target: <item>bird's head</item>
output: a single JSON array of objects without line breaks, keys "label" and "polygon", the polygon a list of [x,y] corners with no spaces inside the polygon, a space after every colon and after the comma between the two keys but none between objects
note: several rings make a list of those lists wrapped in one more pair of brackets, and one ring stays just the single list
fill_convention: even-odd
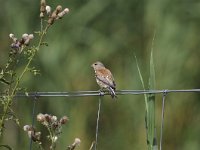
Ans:
[{"label": "bird's head", "polygon": [[98,61],[94,63],[90,66],[94,68],[94,70],[98,69],[105,68],[103,64],[104,63],[102,63],[99,61]]}]

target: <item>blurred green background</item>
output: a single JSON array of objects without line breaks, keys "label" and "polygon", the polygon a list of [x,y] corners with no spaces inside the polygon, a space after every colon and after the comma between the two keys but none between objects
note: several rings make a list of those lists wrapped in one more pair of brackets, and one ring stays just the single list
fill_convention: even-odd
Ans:
[{"label": "blurred green background", "polygon": [[[32,65],[40,69],[41,75],[35,77],[30,74],[26,74],[22,86],[27,88],[30,91],[66,91],[89,90],[98,90],[99,88],[94,79],[94,72],[90,66],[95,61],[100,60],[111,70],[115,78],[117,85],[117,89],[142,89],[135,62],[134,53],[138,58],[139,63],[143,75],[147,84],[149,72],[149,56],[152,45],[152,40],[155,32],[156,34],[154,44],[154,57],[156,73],[156,89],[186,89],[199,88],[200,84],[200,71],[199,66],[200,50],[200,1],[194,0],[154,0],[150,1],[144,0],[67,0],[59,0],[55,1],[46,1],[53,9],[59,4],[70,9],[70,13],[61,20],[57,21],[49,30],[45,40],[49,43],[49,47],[42,47]],[[130,96],[119,96],[117,101],[113,101],[108,95],[103,98],[100,116],[98,150],[142,150],[147,149],[146,142],[146,134],[144,121],[145,111],[144,96]],[[63,132],[56,149],[64,149],[73,142],[74,138],[78,137],[82,140],[79,150],[88,150],[91,144],[95,139],[96,119],[97,115],[98,101],[98,97],[86,97],[84,98],[40,98],[36,105],[36,113],[48,113],[61,117],[66,114],[70,120],[68,124],[63,128]],[[177,93],[167,95],[163,143],[163,149],[182,150],[200,150],[200,95],[197,93]],[[24,33],[32,33],[40,29],[39,8],[39,1],[21,0],[0,0],[1,4],[0,8],[0,67],[4,66],[8,57],[10,41],[8,35],[13,32],[18,38]],[[29,148],[29,140],[22,128],[24,124],[31,124],[32,103],[31,99],[23,98],[18,98],[15,102],[15,110],[20,120],[21,126],[19,127],[12,123],[7,124],[4,138],[1,140],[3,144],[7,144],[16,149],[25,150]],[[161,104],[161,96],[158,94],[156,102],[156,122],[158,139],[160,132]],[[36,122],[36,126],[39,130],[40,125]],[[42,133],[45,133],[44,128],[41,128]],[[34,145],[33,149],[38,149]],[[19,65],[19,70],[22,66],[23,65]]]}]

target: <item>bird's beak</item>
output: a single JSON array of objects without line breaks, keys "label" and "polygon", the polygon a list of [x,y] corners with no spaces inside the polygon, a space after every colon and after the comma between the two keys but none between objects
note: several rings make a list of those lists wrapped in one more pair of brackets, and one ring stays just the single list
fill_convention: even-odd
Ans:
[{"label": "bird's beak", "polygon": [[90,66],[93,67],[93,64]]}]

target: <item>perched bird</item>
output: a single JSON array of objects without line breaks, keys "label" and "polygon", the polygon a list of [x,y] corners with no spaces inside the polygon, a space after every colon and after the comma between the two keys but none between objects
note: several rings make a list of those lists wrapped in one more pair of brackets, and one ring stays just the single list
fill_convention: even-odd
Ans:
[{"label": "perched bird", "polygon": [[100,62],[98,61],[94,63],[91,66],[94,68],[96,81],[99,86],[103,89],[104,89],[104,88],[109,90],[110,93],[112,98],[115,98],[116,96],[115,92],[116,86],[116,84],[115,84],[113,76],[109,69],[105,68],[105,66]]}]

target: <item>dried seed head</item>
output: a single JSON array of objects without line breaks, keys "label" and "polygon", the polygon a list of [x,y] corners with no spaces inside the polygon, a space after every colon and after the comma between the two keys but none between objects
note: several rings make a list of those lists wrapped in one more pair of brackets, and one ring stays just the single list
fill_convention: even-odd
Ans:
[{"label": "dried seed head", "polygon": [[15,36],[13,35],[15,34],[10,33],[9,36],[12,40]]},{"label": "dried seed head", "polygon": [[40,113],[40,114],[37,115],[37,121],[40,122],[44,122],[45,120],[45,116],[44,115]]},{"label": "dried seed head", "polygon": [[60,123],[63,124],[67,123],[68,119],[69,120],[67,116],[63,116],[60,120]]},{"label": "dried seed head", "polygon": [[41,132],[37,132],[36,131],[35,136],[39,142],[41,136]]},{"label": "dried seed head", "polygon": [[[51,25],[53,24],[55,20],[60,19],[66,14],[70,11],[68,10],[70,9],[66,8],[62,11],[62,6],[60,5],[59,4],[50,16],[49,14],[48,24]],[[46,8],[46,12],[48,8],[49,9],[47,6]]]},{"label": "dried seed head", "polygon": [[52,25],[53,24],[55,19],[54,19],[51,17],[50,17],[47,22],[48,22],[49,25]]},{"label": "dried seed head", "polygon": [[30,125],[26,125],[23,127],[24,131],[29,131],[31,127]]},{"label": "dried seed head", "polygon": [[45,121],[49,123],[51,120],[51,116],[47,114],[44,114],[45,120]]},{"label": "dried seed head", "polygon": [[46,1],[45,0],[41,0],[41,3],[40,4],[44,6],[46,5]]},{"label": "dried seed head", "polygon": [[44,13],[45,11],[45,6],[41,6],[40,11],[40,12]]},{"label": "dried seed head", "polygon": [[16,43],[18,41],[14,34],[10,33],[12,34],[9,34],[9,36],[13,41],[13,43]]},{"label": "dried seed head", "polygon": [[40,18],[44,18],[44,13],[42,11],[40,14]]},{"label": "dried seed head", "polygon": [[45,0],[41,0],[41,3],[40,12],[45,12],[46,2]]},{"label": "dried seed head", "polygon": [[46,6],[46,13],[49,15],[51,12],[51,7],[50,6]]},{"label": "dried seed head", "polygon": [[[21,46],[21,43],[18,41],[15,42],[17,43],[12,43],[11,46],[11,48],[16,49],[14,50],[18,50]],[[20,51],[15,51],[18,52]]]},{"label": "dried seed head", "polygon": [[48,20],[48,24],[52,25],[54,22],[57,16],[57,11],[56,10],[54,11],[53,12],[49,18]]},{"label": "dried seed head", "polygon": [[75,140],[73,144],[73,146],[79,146],[81,142],[82,141],[78,138],[75,138]]},{"label": "dried seed head", "polygon": [[59,4],[56,8],[57,14],[62,11],[62,6],[60,5]]},{"label": "dried seed head", "polygon": [[22,39],[25,40],[27,39],[29,35],[26,33],[25,32],[22,36]]},{"label": "dried seed head", "polygon": [[41,3],[40,8],[40,18],[43,18],[45,14],[46,8],[46,1],[45,0],[41,0],[41,1],[40,5]]},{"label": "dried seed head", "polygon": [[66,15],[69,11],[69,8],[65,8],[64,11]]},{"label": "dried seed head", "polygon": [[66,14],[69,12],[69,9],[67,8],[66,7],[63,11],[58,14],[56,19],[60,19]]},{"label": "dried seed head", "polygon": [[34,142],[39,141],[40,141],[41,133],[42,132],[29,131],[28,132],[28,137],[34,141]]},{"label": "dried seed head", "polygon": [[69,8],[68,10],[67,8],[61,12],[57,15],[57,19],[61,19],[65,14],[69,12]]},{"label": "dried seed head", "polygon": [[33,34],[29,34],[28,37],[31,41],[34,37],[34,35]]},{"label": "dried seed head", "polygon": [[57,117],[56,116],[52,116],[51,118],[51,122],[56,122],[57,121]]},{"label": "dried seed head", "polygon": [[28,46],[30,42],[30,39],[28,38],[24,41],[24,45]]},{"label": "dried seed head", "polygon": [[54,11],[51,16],[51,18],[56,19],[57,16],[56,11]]}]

